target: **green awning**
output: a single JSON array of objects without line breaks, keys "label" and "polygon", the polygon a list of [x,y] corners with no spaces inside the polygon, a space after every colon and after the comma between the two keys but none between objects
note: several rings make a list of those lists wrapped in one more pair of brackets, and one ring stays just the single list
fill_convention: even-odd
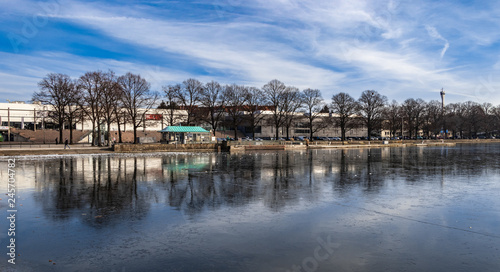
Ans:
[{"label": "green awning", "polygon": [[206,130],[201,127],[197,126],[167,126],[167,127],[160,131],[159,132],[165,133],[169,132],[176,133],[208,133],[210,132]]}]

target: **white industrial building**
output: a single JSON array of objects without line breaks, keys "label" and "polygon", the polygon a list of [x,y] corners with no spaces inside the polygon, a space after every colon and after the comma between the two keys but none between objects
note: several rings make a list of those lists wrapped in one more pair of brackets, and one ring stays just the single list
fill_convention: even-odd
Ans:
[{"label": "white industrial building", "polygon": [[[9,127],[24,130],[59,129],[49,117],[50,106],[37,103],[29,103],[14,101],[7,103],[0,103],[0,130],[5,134]],[[152,131],[157,132],[170,125],[179,125],[180,121],[185,119],[187,112],[183,110],[175,110],[175,114],[177,123],[171,124],[167,121],[168,119],[169,110],[165,109],[150,109],[144,116],[144,125],[138,129],[143,132]],[[276,133],[275,128],[272,124],[272,111],[262,111],[264,117],[260,124],[255,131],[255,136],[260,138],[269,137],[275,137]],[[289,137],[304,136],[309,136],[309,131],[304,113],[296,113],[297,118],[289,130]],[[314,136],[323,137],[340,137],[340,128],[333,125],[330,125],[314,133]],[[88,131],[92,130],[92,124],[88,118],[83,115],[73,128],[82,131]],[[366,137],[366,128],[360,127],[352,129],[347,132],[347,137]],[[238,127],[239,135],[251,136],[251,132],[248,125],[243,124]],[[221,124],[220,130],[224,132],[228,135],[234,134],[234,130],[228,125]],[[121,132],[132,131],[133,127],[131,123],[125,123],[120,126]],[[279,128],[279,137],[286,137],[287,134],[285,128]],[[111,124],[110,131],[117,131],[118,129],[116,122]],[[208,130],[210,130],[209,124],[197,124]],[[104,124],[100,124],[103,130],[107,129]],[[69,129],[68,125],[65,125],[63,129]],[[325,112],[326,117],[333,117]]]}]

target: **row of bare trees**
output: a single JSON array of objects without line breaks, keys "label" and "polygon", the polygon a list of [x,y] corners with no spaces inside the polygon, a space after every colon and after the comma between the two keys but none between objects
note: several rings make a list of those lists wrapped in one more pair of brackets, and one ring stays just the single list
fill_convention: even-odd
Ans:
[{"label": "row of bare trees", "polygon": [[[66,123],[70,131],[70,141],[72,141],[73,130],[77,122],[88,120],[92,123],[92,145],[104,145],[100,136],[102,125],[106,125],[108,144],[111,144],[109,132],[111,125],[114,121],[118,124],[119,142],[123,142],[120,128],[120,124],[132,124],[134,133],[134,142],[137,142],[137,128],[143,125],[145,115],[156,103],[158,94],[150,90],[150,84],[139,75],[128,73],[118,77],[112,72],[94,71],[86,73],[77,79],[71,79],[68,75],[56,73],[49,74],[38,83],[40,91],[34,92],[32,100],[40,102],[51,107],[50,116],[59,127],[63,128]],[[63,134],[60,128],[60,137],[62,141]]]},{"label": "row of bare trees", "polygon": [[500,105],[495,107],[490,103],[485,103],[481,104],[476,102],[470,101],[448,104],[444,108],[441,102],[434,100],[427,102],[421,99],[415,99],[411,98],[406,100],[401,104],[394,100],[385,106],[383,117],[384,122],[382,127],[390,131],[391,136],[402,134],[401,131],[408,131],[408,137],[417,138],[421,132],[423,137],[428,138],[437,136],[441,133],[443,137],[449,136],[459,138],[476,138],[480,134],[486,137],[497,133],[500,126]]},{"label": "row of bare trees", "polygon": [[[261,88],[251,87],[236,84],[224,85],[214,81],[203,83],[191,77],[179,84],[163,86],[163,100],[157,108],[166,110],[163,121],[170,125],[206,125],[215,133],[221,126],[233,128],[236,139],[238,128],[243,124],[250,128],[254,139],[257,126],[263,125],[272,126],[275,137],[279,138],[279,131],[284,131],[289,138],[291,129],[299,125],[308,131],[310,139],[319,131],[332,126],[339,127],[344,141],[348,131],[356,127],[363,127],[367,129],[367,137],[379,135],[382,129],[390,131],[391,137],[407,132],[408,136],[417,138],[422,131],[424,137],[433,137],[445,130],[451,131],[454,136],[476,137],[480,133],[490,133],[496,130],[500,124],[500,106],[495,107],[489,103],[481,104],[469,101],[462,103],[449,104],[444,109],[439,101],[434,100],[427,102],[421,99],[407,99],[401,105],[394,100],[389,103],[387,97],[372,90],[365,90],[357,100],[347,93],[341,92],[333,95],[330,103],[325,102],[320,90],[309,88],[301,91],[293,86],[288,86],[276,79],[270,81]],[[49,74],[39,83],[40,91],[34,93],[33,100],[52,106],[51,117],[61,127],[67,123],[72,134],[73,125],[85,118],[92,123],[93,139],[97,140],[95,144],[101,145],[101,126],[106,125],[108,134],[112,123],[117,123],[120,143],[121,139],[120,125],[132,124],[136,141],[137,129],[143,125],[145,114],[157,104],[160,95],[150,90],[150,85],[142,76],[129,73],[118,77],[112,72],[95,71],[86,73],[75,81],[65,74]],[[264,110],[271,113],[263,115]]]},{"label": "row of bare trees", "polygon": [[[231,127],[235,132],[236,138],[239,125],[244,123],[250,128],[254,138],[256,128],[264,122],[263,110],[267,110],[272,112],[270,120],[265,120],[265,124],[273,126],[277,139],[281,128],[285,129],[288,138],[291,129],[297,121],[297,112],[303,110],[306,114],[311,135],[321,129],[327,127],[327,119],[319,114],[324,107],[323,99],[319,90],[308,89],[301,91],[297,88],[292,86],[287,86],[279,80],[273,80],[263,86],[262,89],[234,84],[228,85],[222,85],[217,82],[213,81],[204,84],[195,79],[189,79],[180,84],[163,87],[165,98],[159,108],[167,109],[167,124],[181,123],[181,120],[175,120],[175,110],[182,109],[186,111],[186,116],[182,123],[188,125],[203,123],[207,124],[214,133],[222,124]],[[326,120],[318,121],[321,117]]]},{"label": "row of bare trees", "polygon": [[[272,126],[277,139],[280,131],[284,131],[288,139],[291,129],[299,124],[308,131],[310,139],[319,131],[333,125],[340,127],[343,140],[345,138],[346,132],[354,127],[365,126],[368,130],[368,136],[380,130],[387,102],[387,98],[374,91],[365,91],[357,101],[345,92],[334,95],[330,104],[326,103],[323,98],[320,90],[308,88],[302,91],[293,86],[287,86],[281,81],[274,79],[264,85],[261,89],[233,84],[224,86],[214,81],[204,84],[195,79],[189,79],[180,84],[163,87],[166,100],[162,102],[161,108],[168,109],[170,118],[167,123],[174,124],[174,110],[182,108],[188,113],[184,124],[203,123],[208,124],[214,132],[223,124],[233,128],[236,136],[238,126],[244,123],[251,128],[254,138],[256,126],[267,125]],[[271,112],[270,117],[264,120],[263,109]]]},{"label": "row of bare trees", "polygon": [[332,112],[337,114],[335,121],[340,128],[343,138],[345,138],[345,132],[355,127],[362,126],[368,129],[367,136],[379,135],[380,130],[384,129],[390,131],[390,138],[400,134],[412,138],[424,137],[431,138],[440,136],[445,137],[449,136],[459,138],[474,138],[480,135],[489,136],[497,133],[500,123],[500,105],[495,107],[490,103],[479,103],[471,101],[449,104],[444,107],[441,102],[434,100],[427,102],[419,98],[417,99],[411,98],[407,99],[401,104],[394,100],[387,102],[387,98],[374,91],[365,91],[357,101],[346,93],[340,93],[333,96],[331,107]]}]

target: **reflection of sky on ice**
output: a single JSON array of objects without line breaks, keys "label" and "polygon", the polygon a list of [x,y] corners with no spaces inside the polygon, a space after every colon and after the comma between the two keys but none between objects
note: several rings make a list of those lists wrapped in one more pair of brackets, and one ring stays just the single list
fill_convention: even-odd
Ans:
[{"label": "reflection of sky on ice", "polygon": [[259,152],[240,154],[185,153],[104,155],[100,156],[50,156],[43,158],[18,158],[19,202],[19,246],[22,250],[23,268],[41,271],[54,269],[46,260],[57,259],[57,269],[67,270],[123,271],[134,271],[147,268],[155,271],[167,266],[173,271],[285,271],[313,254],[319,240],[330,236],[339,247],[328,260],[318,263],[317,271],[370,271],[406,269],[410,271],[481,269],[497,268],[500,213],[498,195],[500,187],[497,153],[500,146],[492,145],[486,148],[479,146],[458,146],[454,148],[408,148],[343,150],[319,150],[296,152]]}]

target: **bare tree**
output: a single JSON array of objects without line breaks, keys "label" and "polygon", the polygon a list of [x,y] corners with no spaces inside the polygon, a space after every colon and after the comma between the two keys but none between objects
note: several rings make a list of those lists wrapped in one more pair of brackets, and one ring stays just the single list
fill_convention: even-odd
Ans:
[{"label": "bare tree", "polygon": [[203,119],[211,126],[214,136],[221,120],[224,116],[225,95],[223,95],[224,89],[220,84],[214,81],[212,81],[205,84],[205,86],[202,91],[200,100],[202,105],[204,106],[205,110],[207,116]]},{"label": "bare tree", "polygon": [[59,137],[62,142],[64,124],[68,107],[71,101],[75,86],[73,80],[68,75],[62,74],[50,73],[38,83],[40,91],[33,94],[32,100],[41,102],[43,104],[51,106],[49,117],[53,119],[59,126]]},{"label": "bare tree", "polygon": [[455,137],[459,134],[461,138],[464,137],[464,131],[465,113],[465,109],[462,103],[453,103],[447,105],[445,110],[446,114],[445,116],[446,120],[447,127],[451,128]]},{"label": "bare tree", "polygon": [[484,116],[483,116],[481,124],[483,131],[484,129],[485,136],[490,136],[491,132],[494,128],[495,121],[495,117],[493,112],[494,108],[492,104],[487,102],[481,104],[481,108]]},{"label": "bare tree", "polygon": [[285,120],[285,110],[284,99],[286,88],[285,84],[278,80],[274,79],[269,82],[262,87],[262,89],[266,98],[269,102],[272,109],[272,123],[274,126],[276,139],[280,138],[279,137],[279,128],[284,124]]},{"label": "bare tree", "polygon": [[473,138],[477,137],[478,133],[482,127],[482,121],[484,117],[484,112],[480,104],[476,102],[471,101],[467,101],[462,104],[464,108],[464,120],[465,128],[468,132],[468,137]]},{"label": "bare tree", "polygon": [[284,116],[285,116],[283,125],[286,131],[286,138],[289,139],[289,133],[290,129],[293,125],[297,118],[296,112],[302,107],[303,103],[302,94],[298,88],[290,86],[286,88],[283,99],[284,111]]},{"label": "bare tree", "polygon": [[134,144],[137,144],[137,128],[144,125],[145,115],[153,106],[158,98],[158,94],[150,90],[150,84],[143,78],[140,75],[136,75],[128,72],[127,74],[119,77],[117,82],[120,84],[122,92],[121,99],[125,110],[133,125],[134,137]]},{"label": "bare tree", "polygon": [[383,128],[389,130],[390,132],[390,138],[395,137],[396,133],[401,127],[401,109],[397,101],[396,100],[392,100],[392,102],[387,105],[384,109],[383,114]]},{"label": "bare tree", "polygon": [[[122,137],[121,124],[122,126],[123,123],[124,127],[128,120],[126,113],[123,108],[122,100],[120,97],[115,104],[113,109],[115,118],[117,124],[118,132],[118,142],[121,143],[123,142]],[[121,96],[122,92],[120,84],[117,84],[114,91],[118,93],[117,97]]]},{"label": "bare tree", "polygon": [[67,122],[69,126],[70,135],[69,140],[70,144],[73,144],[73,133],[74,127],[79,121],[83,122],[82,114],[83,116],[82,108],[80,107],[82,98],[82,96],[77,87],[79,81],[73,81],[73,88],[68,89],[68,100],[67,109],[65,112]]},{"label": "bare tree", "polygon": [[[327,127],[329,123],[328,120],[330,118],[324,118],[322,115],[322,111],[326,106],[322,97],[320,90],[316,89],[312,89],[308,88],[308,89],[303,90],[303,104],[306,110],[306,116],[308,121],[308,125],[310,132],[310,139],[314,139],[313,138],[314,133]],[[326,107],[326,111],[328,114],[329,109]]]},{"label": "bare tree", "polygon": [[342,141],[345,141],[346,133],[348,131],[356,125],[356,120],[354,116],[358,110],[359,106],[355,99],[350,96],[349,94],[341,92],[333,96],[332,98],[331,111],[336,115],[335,119],[335,123],[340,127],[341,131],[341,135]]},{"label": "bare tree", "polygon": [[411,98],[405,100],[402,106],[404,114],[407,119],[407,127],[409,132],[409,136],[412,137],[413,131],[415,140],[418,136],[419,130],[421,126],[422,118],[423,114],[423,110],[426,104],[422,99],[415,99]]},{"label": "bare tree", "polygon": [[427,137],[434,136],[440,132],[443,128],[442,117],[442,103],[436,100],[432,100],[426,104],[423,114],[423,121],[422,126],[424,133]]},{"label": "bare tree", "polygon": [[268,102],[265,95],[260,89],[253,87],[249,87],[247,90],[248,95],[247,96],[247,100],[245,109],[246,115],[245,119],[250,126],[252,134],[252,139],[255,139],[255,133],[256,129],[266,115],[262,114]]},{"label": "bare tree", "polygon": [[110,71],[102,75],[104,76],[104,81],[101,99],[102,115],[103,120],[106,124],[106,137],[108,146],[111,146],[111,124],[117,120],[117,117],[120,118],[119,114],[116,114],[116,109],[120,103],[118,102],[121,98],[121,88],[118,83],[114,72]]},{"label": "bare tree", "polygon": [[228,85],[224,87],[223,96],[225,101],[225,107],[227,114],[230,119],[229,121],[234,130],[235,139],[239,138],[237,136],[238,126],[243,122],[244,118],[244,106],[248,98],[248,93],[246,87],[237,85],[233,83],[232,85]]},{"label": "bare tree", "polygon": [[497,106],[492,108],[491,112],[494,117],[494,122],[493,120],[494,126],[494,128],[497,132],[497,134],[500,130],[500,105]]},{"label": "bare tree", "polygon": [[104,74],[102,71],[96,71],[94,72],[88,72],[81,76],[78,82],[78,87],[83,97],[81,101],[81,107],[85,115],[89,118],[92,123],[92,145],[101,145],[101,131],[100,124],[102,116],[102,96],[107,84],[105,72]]},{"label": "bare tree", "polygon": [[382,123],[382,116],[385,106],[387,102],[387,97],[382,95],[375,91],[371,90],[365,90],[361,95],[358,101],[359,105],[359,113],[362,120],[367,129],[367,138],[370,139],[374,130],[380,130]]},{"label": "bare tree", "polygon": [[166,100],[166,102],[164,106],[158,108],[166,109],[167,111],[166,119],[167,123],[169,126],[173,126],[175,124],[180,123],[182,119],[175,113],[180,110],[180,102],[178,98],[181,87],[180,83],[175,85],[171,85],[167,87],[164,86],[163,89]]},{"label": "bare tree", "polygon": [[177,97],[179,101],[183,107],[183,109],[187,111],[186,125],[191,125],[194,121],[196,117],[197,108],[200,101],[203,89],[203,85],[200,81],[191,78],[186,80],[182,83],[181,88],[178,90]]}]

